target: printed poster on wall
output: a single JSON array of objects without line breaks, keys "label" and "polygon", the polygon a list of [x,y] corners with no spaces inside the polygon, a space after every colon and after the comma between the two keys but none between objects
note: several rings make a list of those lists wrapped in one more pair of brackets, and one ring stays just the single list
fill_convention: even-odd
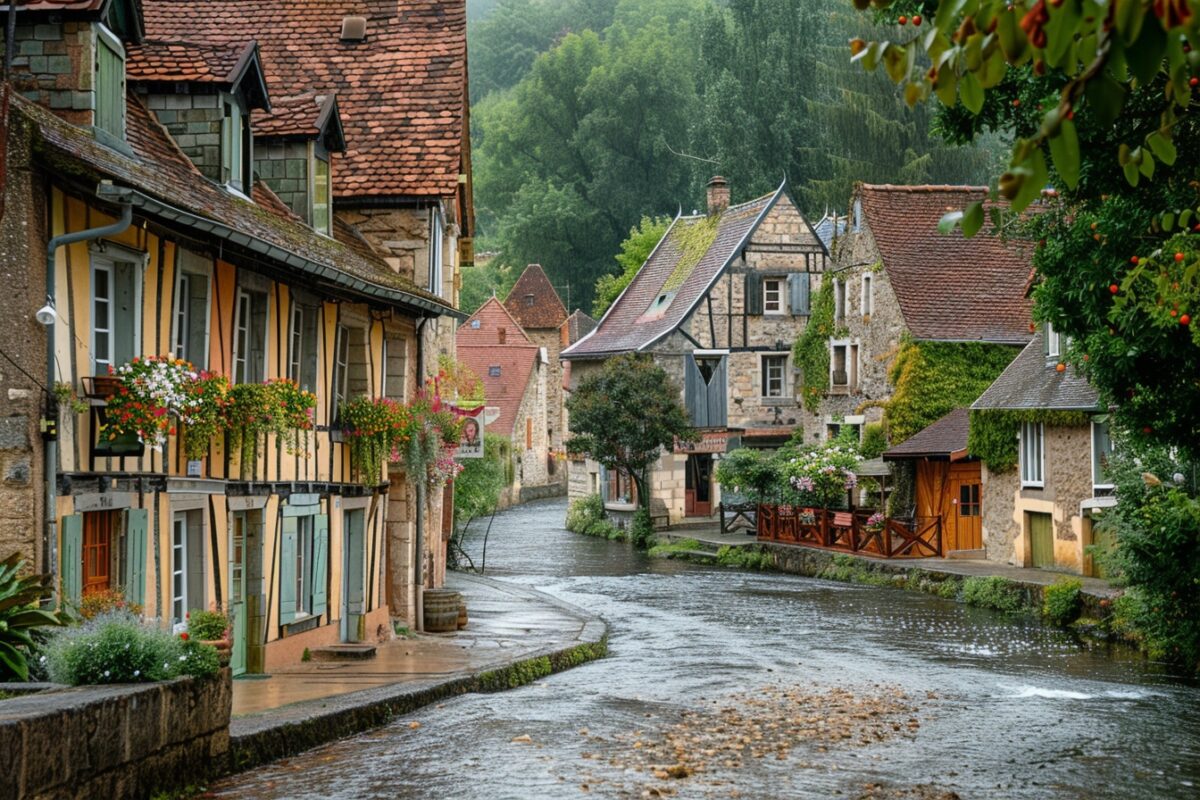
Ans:
[{"label": "printed poster on wall", "polygon": [[464,419],[459,445],[455,457],[458,460],[484,457],[484,416],[481,412],[478,416],[469,416]]}]

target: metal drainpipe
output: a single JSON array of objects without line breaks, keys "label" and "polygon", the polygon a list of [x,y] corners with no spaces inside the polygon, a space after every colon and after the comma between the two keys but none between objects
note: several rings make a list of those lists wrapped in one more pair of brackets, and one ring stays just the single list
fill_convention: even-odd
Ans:
[{"label": "metal drainpipe", "polygon": [[[53,305],[55,296],[56,270],[56,253],[59,247],[97,238],[119,235],[129,228],[132,222],[131,190],[113,186],[105,182],[98,187],[96,196],[121,204],[121,215],[118,221],[109,225],[61,235],[51,238],[47,244],[46,267],[47,296]],[[57,482],[57,438],[46,440],[44,447],[45,503],[45,536],[43,547],[44,570],[57,578],[57,517],[56,504]],[[55,344],[57,319],[47,327],[47,387],[53,387],[55,380]]]},{"label": "metal drainpipe", "polygon": [[[415,539],[416,550],[414,562],[414,584],[416,591],[415,629],[419,632],[424,632],[423,611],[424,573],[424,523],[425,501],[425,476],[416,477],[416,498]],[[417,326],[417,354],[418,392],[422,389],[424,378],[424,345],[423,332],[429,318],[423,316]]]}]

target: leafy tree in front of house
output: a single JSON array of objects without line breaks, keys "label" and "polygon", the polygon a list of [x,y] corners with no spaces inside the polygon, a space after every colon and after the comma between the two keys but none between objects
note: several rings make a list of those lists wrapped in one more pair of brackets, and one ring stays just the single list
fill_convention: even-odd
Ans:
[{"label": "leafy tree in front of house", "polygon": [[584,378],[567,402],[573,436],[567,443],[568,450],[591,458],[609,470],[624,471],[635,483],[643,517],[648,514],[650,494],[647,484],[647,471],[664,449],[671,450],[677,440],[692,441],[696,438],[689,417],[681,401],[681,389],[648,355],[624,354],[607,360],[599,370]]}]

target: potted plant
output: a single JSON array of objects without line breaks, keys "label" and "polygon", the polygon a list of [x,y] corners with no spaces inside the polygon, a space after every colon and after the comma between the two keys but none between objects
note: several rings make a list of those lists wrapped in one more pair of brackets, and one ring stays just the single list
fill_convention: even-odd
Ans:
[{"label": "potted plant", "polygon": [[207,611],[193,608],[187,615],[187,631],[179,635],[186,641],[190,639],[199,643],[214,647],[217,651],[221,666],[227,666],[231,656],[232,646],[231,635],[233,622],[231,616],[218,609]]},{"label": "potted plant", "polygon": [[864,529],[870,532],[878,532],[883,530],[886,520],[884,513],[881,511],[876,511],[868,517],[863,525]]},{"label": "potted plant", "polygon": [[363,396],[355,398],[343,404],[339,410],[339,422],[350,450],[352,467],[364,484],[371,485],[381,480],[381,472],[392,453],[405,448],[412,434],[413,415],[407,407],[389,398],[371,398]]}]

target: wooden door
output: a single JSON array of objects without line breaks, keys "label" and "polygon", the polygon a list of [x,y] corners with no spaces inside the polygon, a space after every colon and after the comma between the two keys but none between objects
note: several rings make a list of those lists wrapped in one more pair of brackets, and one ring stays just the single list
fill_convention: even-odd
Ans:
[{"label": "wooden door", "polygon": [[84,595],[111,589],[112,540],[114,512],[104,511],[84,513],[82,560],[82,591]]},{"label": "wooden door", "polygon": [[365,636],[365,593],[364,589],[365,575],[365,539],[364,534],[365,512],[361,509],[346,511],[343,521],[344,561],[343,596],[341,612],[342,621],[342,642],[360,642]]},{"label": "wooden door", "polygon": [[688,456],[686,470],[685,499],[685,514],[689,516],[710,516],[712,512],[712,457],[708,454]]},{"label": "wooden door", "polygon": [[951,467],[949,524],[947,550],[977,550],[982,548],[981,502],[982,498],[981,475],[979,462],[972,462],[964,464],[956,464]]},{"label": "wooden door", "polygon": [[1041,513],[1027,513],[1027,526],[1030,538],[1031,566],[1043,568],[1051,568],[1055,566],[1053,533],[1053,522],[1050,515]]}]

